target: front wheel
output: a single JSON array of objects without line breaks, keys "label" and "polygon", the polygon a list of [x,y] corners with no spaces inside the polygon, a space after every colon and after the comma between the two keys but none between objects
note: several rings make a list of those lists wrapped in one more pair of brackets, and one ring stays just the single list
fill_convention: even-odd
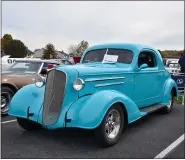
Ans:
[{"label": "front wheel", "polygon": [[99,127],[95,130],[95,137],[97,142],[103,147],[108,147],[112,146],[117,143],[121,136],[122,130],[123,132],[124,122],[124,116],[123,112],[121,108],[121,106],[117,105],[113,105],[108,111]]},{"label": "front wheel", "polygon": [[41,125],[37,123],[30,120],[28,120],[24,118],[17,118],[17,121],[20,127],[26,130],[34,130],[41,129]]}]

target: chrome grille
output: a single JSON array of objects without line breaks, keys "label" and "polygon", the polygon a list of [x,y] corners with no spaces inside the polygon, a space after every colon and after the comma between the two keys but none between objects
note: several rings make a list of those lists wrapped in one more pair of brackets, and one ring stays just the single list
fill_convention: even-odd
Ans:
[{"label": "chrome grille", "polygon": [[62,109],[62,105],[64,97],[66,81],[66,75],[64,72],[56,70],[52,70],[48,73],[45,88],[44,100],[43,109],[43,123],[46,125],[51,125],[56,123],[59,117],[61,109]]}]

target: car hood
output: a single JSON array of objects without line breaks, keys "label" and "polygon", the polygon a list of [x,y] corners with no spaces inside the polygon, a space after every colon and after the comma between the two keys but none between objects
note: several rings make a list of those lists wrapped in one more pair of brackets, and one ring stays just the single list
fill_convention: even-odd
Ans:
[{"label": "car hood", "polygon": [[108,74],[113,74],[127,72],[131,71],[131,65],[121,64],[117,63],[113,64],[94,63],[88,63],[84,64],[79,64],[67,66],[61,66],[57,67],[58,70],[62,69],[61,70],[65,67],[69,68],[74,69],[79,73],[79,75],[83,76],[84,75],[91,75]]}]

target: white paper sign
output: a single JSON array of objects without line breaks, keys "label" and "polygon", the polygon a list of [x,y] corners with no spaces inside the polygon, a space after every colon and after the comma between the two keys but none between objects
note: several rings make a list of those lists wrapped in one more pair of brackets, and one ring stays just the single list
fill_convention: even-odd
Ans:
[{"label": "white paper sign", "polygon": [[119,55],[107,55],[107,54],[104,56],[103,63],[106,62],[117,62],[118,56]]}]

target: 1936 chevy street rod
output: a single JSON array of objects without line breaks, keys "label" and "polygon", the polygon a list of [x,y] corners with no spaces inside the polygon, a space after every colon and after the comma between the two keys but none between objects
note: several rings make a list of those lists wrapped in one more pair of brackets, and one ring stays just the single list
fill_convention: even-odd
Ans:
[{"label": "1936 chevy street rod", "polygon": [[160,53],[155,49],[149,46],[138,44],[124,44],[103,44],[90,47],[83,53],[80,63],[75,65],[58,66],[48,72],[47,78],[41,77],[36,78],[35,84],[28,85],[19,90],[14,96],[9,106],[9,115],[16,117],[19,125],[26,130],[31,130],[40,128],[53,129],[68,127],[73,127],[87,129],[91,129],[95,131],[95,137],[102,146],[107,147],[111,146],[118,142],[125,125],[129,124],[152,112],[160,109],[162,113],[170,113],[173,107],[173,97],[178,97],[179,93],[175,82],[171,77],[167,70],[165,70]]}]

